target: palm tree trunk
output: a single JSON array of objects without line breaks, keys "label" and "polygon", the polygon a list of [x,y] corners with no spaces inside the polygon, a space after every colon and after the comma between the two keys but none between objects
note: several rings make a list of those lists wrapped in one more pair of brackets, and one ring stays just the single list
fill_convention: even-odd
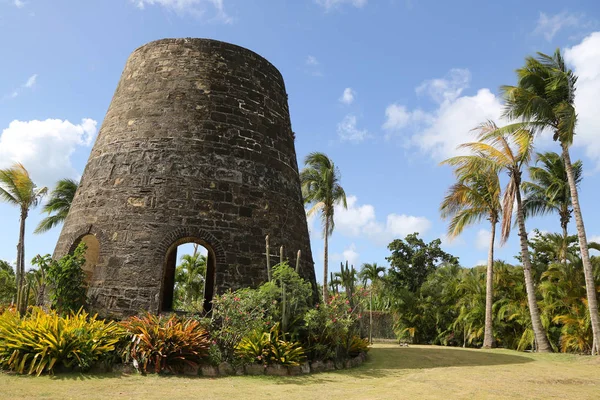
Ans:
[{"label": "palm tree trunk", "polygon": [[323,275],[324,273],[323,290],[323,304],[327,306],[328,300],[328,283],[327,279],[328,275],[328,247],[329,225],[329,219],[326,218],[325,222],[324,239],[324,262],[323,269],[324,267]]},{"label": "palm tree trunk", "polygon": [[541,319],[537,302],[534,284],[533,282],[531,261],[528,248],[527,233],[525,228],[524,215],[520,190],[520,177],[514,177],[516,180],[517,219],[518,223],[521,251],[527,296],[531,320],[538,351],[544,353],[553,351],[547,338]]},{"label": "palm tree trunk", "polygon": [[567,251],[569,247],[568,241],[569,239],[569,232],[567,229],[567,222],[562,222],[561,220],[561,224],[563,229],[563,249],[562,260],[561,260],[563,264],[567,264]]},{"label": "palm tree trunk", "polygon": [[24,249],[25,227],[25,223],[27,216],[27,210],[21,210],[20,227],[19,240],[18,244],[17,267],[17,310],[22,313],[26,311],[24,308],[24,301],[22,293],[23,291],[25,274],[24,276],[24,258]]},{"label": "palm tree trunk", "polygon": [[369,340],[370,344],[373,344],[372,335],[372,327],[373,323],[372,312],[372,299],[373,283],[371,283],[370,298],[370,305],[369,309],[370,313],[370,317],[369,336]]},{"label": "palm tree trunk", "polygon": [[598,345],[600,345],[600,323],[599,319],[597,298],[592,265],[591,265],[588,248],[588,244],[581,210],[578,198],[578,193],[570,157],[569,149],[567,143],[561,143],[562,149],[562,154],[570,188],[573,210],[575,217],[581,255],[585,277],[588,304],[591,320],[593,339],[596,348],[592,348],[592,355],[598,353]]},{"label": "palm tree trunk", "polygon": [[568,240],[568,236],[567,221],[563,221],[562,217],[561,219],[561,224],[563,232],[563,244],[561,262],[566,265],[567,261]]},{"label": "palm tree trunk", "polygon": [[493,270],[494,250],[494,246],[496,225],[496,221],[492,221],[491,226],[491,234],[490,245],[488,255],[487,273],[486,282],[486,294],[485,317],[484,335],[483,348],[492,348],[494,343],[493,328],[493,312],[492,308],[493,304]]}]

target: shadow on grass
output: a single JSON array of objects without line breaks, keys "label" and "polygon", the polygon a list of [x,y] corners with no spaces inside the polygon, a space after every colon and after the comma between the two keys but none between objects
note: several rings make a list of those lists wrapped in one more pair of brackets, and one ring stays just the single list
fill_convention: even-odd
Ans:
[{"label": "shadow on grass", "polygon": [[410,372],[414,370],[453,367],[472,367],[533,363],[533,359],[525,356],[473,350],[467,350],[459,348],[439,347],[433,347],[403,348],[374,348],[370,350],[368,360],[362,365],[353,369],[336,371],[299,377],[268,377],[278,384],[289,384],[306,385],[339,381],[339,375],[354,379],[365,379],[387,377],[395,372]]}]

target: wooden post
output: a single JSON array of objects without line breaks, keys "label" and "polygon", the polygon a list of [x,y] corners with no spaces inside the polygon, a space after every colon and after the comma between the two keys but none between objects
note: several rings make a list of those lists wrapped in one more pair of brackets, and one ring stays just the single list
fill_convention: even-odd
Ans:
[{"label": "wooden post", "polygon": [[271,281],[271,277],[270,258],[270,250],[269,239],[269,235],[267,235],[265,239],[266,241],[266,259],[267,267],[268,281]]},{"label": "wooden post", "polygon": [[296,265],[296,269],[295,267],[296,273],[299,273],[300,263],[301,254],[301,250],[298,250],[297,254]]}]

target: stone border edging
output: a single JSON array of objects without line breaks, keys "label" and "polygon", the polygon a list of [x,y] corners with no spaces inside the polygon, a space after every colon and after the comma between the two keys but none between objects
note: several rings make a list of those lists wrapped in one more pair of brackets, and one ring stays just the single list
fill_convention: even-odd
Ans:
[{"label": "stone border edging", "polygon": [[[357,356],[346,360],[342,362],[322,361],[306,362],[299,366],[291,367],[287,367],[280,365],[271,365],[251,364],[245,365],[241,368],[236,369],[227,362],[223,362],[217,366],[207,365],[201,365],[194,367],[188,367],[184,369],[183,375],[190,376],[215,377],[234,376],[259,376],[263,375],[272,376],[296,376],[338,370],[348,369],[356,367],[362,364],[367,358],[367,352],[362,352]],[[111,367],[112,371],[126,373],[134,373],[135,371],[132,365],[127,364],[119,364]]]}]

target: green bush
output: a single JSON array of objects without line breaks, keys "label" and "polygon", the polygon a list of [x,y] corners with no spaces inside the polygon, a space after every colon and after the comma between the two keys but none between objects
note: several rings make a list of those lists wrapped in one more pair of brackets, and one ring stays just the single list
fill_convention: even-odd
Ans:
[{"label": "green bush", "polygon": [[358,323],[361,316],[359,313],[360,305],[358,298],[359,294],[353,303],[357,305],[350,307],[350,300],[343,295],[337,295],[331,296],[327,305],[318,305],[313,309],[309,310],[304,317],[305,323],[308,331],[306,340],[307,344],[307,349],[312,360],[330,360],[343,359],[349,357],[349,340],[360,332]]},{"label": "green bush", "polygon": [[287,341],[282,339],[279,329],[279,325],[275,325],[269,332],[264,332],[260,330],[256,330],[252,332],[240,342],[236,349],[236,353],[244,362],[268,365],[278,364],[285,366],[297,366],[305,360],[304,351],[298,342]]},{"label": "green bush", "polygon": [[47,280],[51,287],[50,296],[52,307],[60,313],[66,314],[76,311],[85,306],[86,300],[85,274],[82,268],[86,262],[85,258],[86,246],[84,243],[80,243],[75,250],[73,254],[66,255],[56,262],[51,262],[48,267],[47,276]]},{"label": "green bush", "polygon": [[38,308],[33,308],[31,314],[21,317],[18,312],[9,310],[0,315],[0,367],[22,374],[34,374],[39,375],[44,372],[53,373],[57,367],[88,369],[95,364],[100,362],[114,360],[116,353],[116,346],[124,335],[123,329],[115,323],[97,320],[95,316],[89,317],[87,313],[81,312],[64,317],[58,315],[56,311],[45,312]]},{"label": "green bush", "polygon": [[235,350],[242,339],[247,336],[253,331],[257,329],[264,330],[266,325],[269,321],[264,321],[265,313],[264,300],[261,296],[258,290],[246,289],[242,289],[234,292],[229,291],[220,296],[216,296],[213,300],[213,311],[211,336],[218,346],[223,360],[235,363],[236,359]]},{"label": "green bush", "polygon": [[136,369],[142,373],[153,372],[157,373],[166,371],[175,372],[181,372],[185,366],[197,366],[208,354],[210,344],[207,331],[203,329],[198,321],[193,319],[181,319],[174,315],[169,318],[148,314],[142,317],[132,317],[120,323],[131,336],[131,340],[124,352],[125,363],[131,361]]}]

